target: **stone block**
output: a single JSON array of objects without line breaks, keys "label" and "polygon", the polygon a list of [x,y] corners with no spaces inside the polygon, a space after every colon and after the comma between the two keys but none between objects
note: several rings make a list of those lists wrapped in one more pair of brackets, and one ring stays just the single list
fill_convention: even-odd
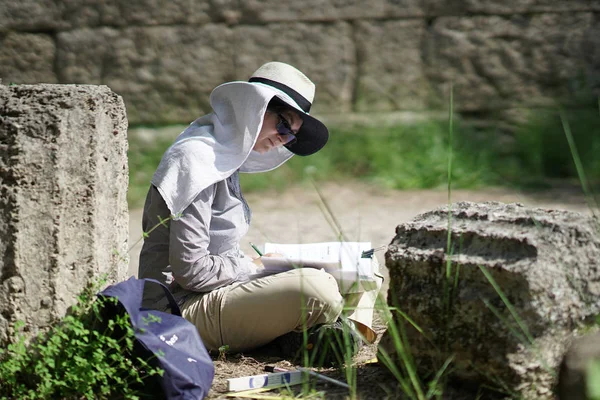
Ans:
[{"label": "stone block", "polygon": [[107,26],[119,27],[182,24],[205,24],[211,21],[210,11],[211,7],[209,2],[189,0],[134,0],[130,1],[108,0],[104,1],[90,0],[3,0],[0,4],[0,31],[17,30],[15,31],[55,32],[77,28]]},{"label": "stone block", "polygon": [[283,2],[276,0],[252,0],[237,2],[228,0],[217,3],[217,9],[226,9],[230,12],[233,10],[237,12],[240,21],[247,23],[262,23],[287,21],[291,22],[302,21],[339,21],[372,18],[407,17],[416,17],[423,16],[422,6],[418,0],[371,0],[367,3],[360,0],[309,0],[302,2]]},{"label": "stone block", "polygon": [[60,71],[60,81],[64,83],[82,83],[105,84],[124,97],[130,123],[157,123],[190,122],[199,116],[210,111],[209,94],[216,85],[233,79],[234,65],[233,61],[232,32],[224,25],[206,25],[201,27],[192,26],[170,27],[139,27],[120,29],[108,28],[75,30],[58,34],[57,64]]},{"label": "stone block", "polygon": [[410,20],[378,21],[361,21],[356,23],[356,30],[355,37],[358,56],[358,68],[360,72],[357,82],[355,105],[356,111],[422,110],[427,107],[427,99],[431,90],[424,74],[424,66],[422,54],[422,50],[427,28],[425,21],[420,18]]},{"label": "stone block", "polygon": [[254,70],[264,63],[270,61],[280,61],[290,63],[306,74],[316,85],[315,105],[311,112],[337,112],[350,111],[356,76],[355,46],[353,41],[351,25],[343,22],[328,24],[316,24],[294,23],[268,24],[264,26],[235,26],[234,49],[237,79],[247,80]]},{"label": "stone block", "polygon": [[129,1],[113,0],[98,1],[94,0],[61,0],[61,16],[68,25],[75,28],[106,26],[126,27],[131,26],[203,24],[210,22],[210,3],[205,1],[185,0],[133,0]]},{"label": "stone block", "polygon": [[[387,304],[397,307],[421,329],[422,334],[406,323],[407,335],[416,364],[422,374],[435,374],[450,356],[454,356],[450,369],[453,379],[484,383],[510,391],[525,399],[553,399],[552,389],[556,383],[557,369],[571,340],[586,330],[600,310],[600,227],[597,220],[575,212],[529,208],[516,204],[460,202],[452,205],[451,236],[452,257],[447,254],[448,224],[448,209],[444,207],[417,216],[413,221],[399,225],[386,254],[386,263],[391,277]],[[395,351],[389,329],[380,342],[386,350]],[[508,307],[480,267],[488,272],[509,302]],[[452,262],[451,278],[446,278],[447,260]]]},{"label": "stone block", "polygon": [[217,0],[212,2],[212,13],[213,19],[226,21],[231,24],[244,23],[256,24],[278,22],[326,22],[356,20],[388,20],[392,18],[433,18],[441,16],[467,16],[475,14],[506,15],[551,12],[600,11],[600,4],[593,0],[572,0],[568,1],[556,0],[509,0],[505,1],[489,0],[371,0],[367,2],[359,0],[315,0],[283,2],[278,0]]},{"label": "stone block", "polygon": [[105,86],[49,85],[26,85],[0,86],[0,344],[9,340],[15,321],[23,320],[31,334],[61,318],[85,286],[106,273],[110,282],[122,280],[127,269],[128,214],[126,197],[128,180],[127,151],[127,119],[122,99]]},{"label": "stone block", "polygon": [[[441,0],[428,0],[428,11],[431,13],[439,12],[437,15],[452,15],[487,14],[507,15],[528,13],[555,12],[590,11],[600,10],[600,5],[597,1],[591,0],[573,0],[569,1],[555,0],[509,0],[505,1],[485,0],[456,0],[448,2]],[[440,14],[439,10],[444,10]]]},{"label": "stone block", "polygon": [[69,27],[62,20],[60,3],[55,0],[2,0],[0,3],[0,32],[12,30],[19,31],[34,31],[39,32],[65,28]]},{"label": "stone block", "polygon": [[16,83],[55,83],[57,78],[54,72],[55,46],[53,38],[45,34],[35,34],[11,32],[5,35],[0,34],[0,78],[6,84],[13,82]]},{"label": "stone block", "polygon": [[448,102],[448,89],[451,82],[454,86],[455,109],[459,111],[477,111],[522,106],[534,107],[545,106],[555,106],[559,103],[574,103],[585,93],[597,94],[598,88],[593,85],[594,73],[600,66],[586,54],[586,49],[598,34],[597,19],[593,13],[559,13],[506,16],[445,17],[436,19],[431,26],[423,51],[428,84],[438,92],[432,98],[432,107],[446,107]]}]

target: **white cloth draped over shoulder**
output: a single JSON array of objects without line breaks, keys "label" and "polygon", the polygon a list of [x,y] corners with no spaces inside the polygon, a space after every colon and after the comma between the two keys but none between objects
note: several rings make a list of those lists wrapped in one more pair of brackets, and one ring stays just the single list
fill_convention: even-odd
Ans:
[{"label": "white cloth draped over shoulder", "polygon": [[262,84],[237,81],[223,84],[214,89],[210,97],[210,103],[214,112],[196,120],[185,129],[165,153],[151,181],[160,193],[174,218],[185,210],[202,190],[215,183],[227,178],[237,170],[249,173],[269,171],[279,166],[292,157],[293,153],[284,147],[275,148],[263,154],[252,150],[262,126],[263,118],[269,102],[275,95],[291,105],[296,103],[281,90]]}]

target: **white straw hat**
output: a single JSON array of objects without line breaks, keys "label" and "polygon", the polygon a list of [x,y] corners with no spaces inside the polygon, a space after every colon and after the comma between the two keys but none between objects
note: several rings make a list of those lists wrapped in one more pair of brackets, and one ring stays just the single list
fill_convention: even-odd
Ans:
[{"label": "white straw hat", "polygon": [[250,83],[269,86],[288,95],[281,98],[282,102],[296,110],[298,115],[302,118],[303,123],[297,134],[295,143],[286,146],[289,150],[295,154],[304,156],[312,154],[318,151],[327,143],[329,136],[328,130],[324,124],[308,114],[314,100],[315,90],[315,86],[313,82],[300,71],[292,66],[281,62],[270,62],[263,65],[254,72],[249,80]]}]

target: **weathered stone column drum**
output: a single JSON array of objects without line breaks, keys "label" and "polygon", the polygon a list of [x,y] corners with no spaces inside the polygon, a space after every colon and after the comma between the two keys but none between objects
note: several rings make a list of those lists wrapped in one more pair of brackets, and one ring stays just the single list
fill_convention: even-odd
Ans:
[{"label": "weathered stone column drum", "polygon": [[[462,202],[451,205],[451,268],[449,279],[446,274],[449,258],[447,250],[449,218],[446,206],[416,217],[413,221],[398,226],[386,256],[386,263],[390,273],[389,305],[398,307],[422,329],[422,334],[404,320],[411,349],[422,376],[433,376],[450,356],[455,357],[449,369],[455,378],[500,387],[503,391],[529,399],[552,399],[560,362],[572,339],[594,327],[594,318],[600,311],[600,224],[591,217],[569,211],[528,208],[520,204]],[[388,330],[382,339],[382,346],[393,353],[393,341]],[[396,314],[395,323],[403,318]]]},{"label": "weathered stone column drum", "polygon": [[10,338],[14,324],[18,320],[25,321],[27,330],[32,333],[51,324],[64,314],[87,283],[107,273],[110,282],[124,278],[127,267],[128,213],[126,196],[128,181],[126,112],[122,99],[105,86],[65,85],[0,85],[0,343],[6,343]]}]

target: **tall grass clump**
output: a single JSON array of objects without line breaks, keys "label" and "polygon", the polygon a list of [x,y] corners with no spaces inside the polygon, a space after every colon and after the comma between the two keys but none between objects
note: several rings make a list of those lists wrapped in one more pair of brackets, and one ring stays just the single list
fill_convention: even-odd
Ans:
[{"label": "tall grass clump", "polygon": [[[378,358],[397,380],[403,393],[411,400],[428,400],[433,398],[441,399],[445,390],[447,372],[451,367],[454,355],[447,357],[437,368],[437,372],[432,376],[423,378],[419,373],[405,328],[405,323],[409,324],[421,335],[441,354],[439,347],[410,317],[403,312],[394,293],[390,296],[394,302],[394,306],[385,305],[380,297],[377,307],[383,314],[394,355],[390,354],[383,346],[378,349]],[[454,133],[453,90],[451,85],[450,92],[447,137],[441,160],[445,161],[445,173],[448,197],[447,255],[447,261],[440,291],[442,296],[443,320],[439,322],[444,326],[443,354],[448,354],[448,331],[452,315],[452,297],[455,292],[458,276],[458,270],[453,274],[451,258],[452,249],[451,232],[452,223],[451,200],[454,172],[453,168],[454,156]]]},{"label": "tall grass clump", "polygon": [[393,298],[393,305],[386,304],[385,300],[380,295],[376,304],[376,310],[387,326],[387,333],[389,340],[390,346],[379,346],[377,354],[378,361],[387,368],[396,380],[403,395],[409,400],[418,400],[441,399],[446,391],[446,376],[451,370],[454,356],[450,355],[444,359],[440,357],[438,364],[434,366],[436,373],[425,376],[418,369],[407,333],[407,327],[423,336],[438,353],[442,355],[440,348],[407,314],[402,311],[397,299]]},{"label": "tall grass clump", "polygon": [[[522,186],[528,186],[537,187],[553,180],[571,180],[578,185],[579,171],[584,170],[591,185],[600,181],[600,119],[600,114],[597,109],[587,108],[588,109],[540,110],[531,111],[526,122],[518,126],[515,132],[514,157],[520,168],[509,172],[508,178],[517,182]],[[577,154],[573,155],[573,149],[577,149]],[[566,126],[570,132],[564,131]]]}]

